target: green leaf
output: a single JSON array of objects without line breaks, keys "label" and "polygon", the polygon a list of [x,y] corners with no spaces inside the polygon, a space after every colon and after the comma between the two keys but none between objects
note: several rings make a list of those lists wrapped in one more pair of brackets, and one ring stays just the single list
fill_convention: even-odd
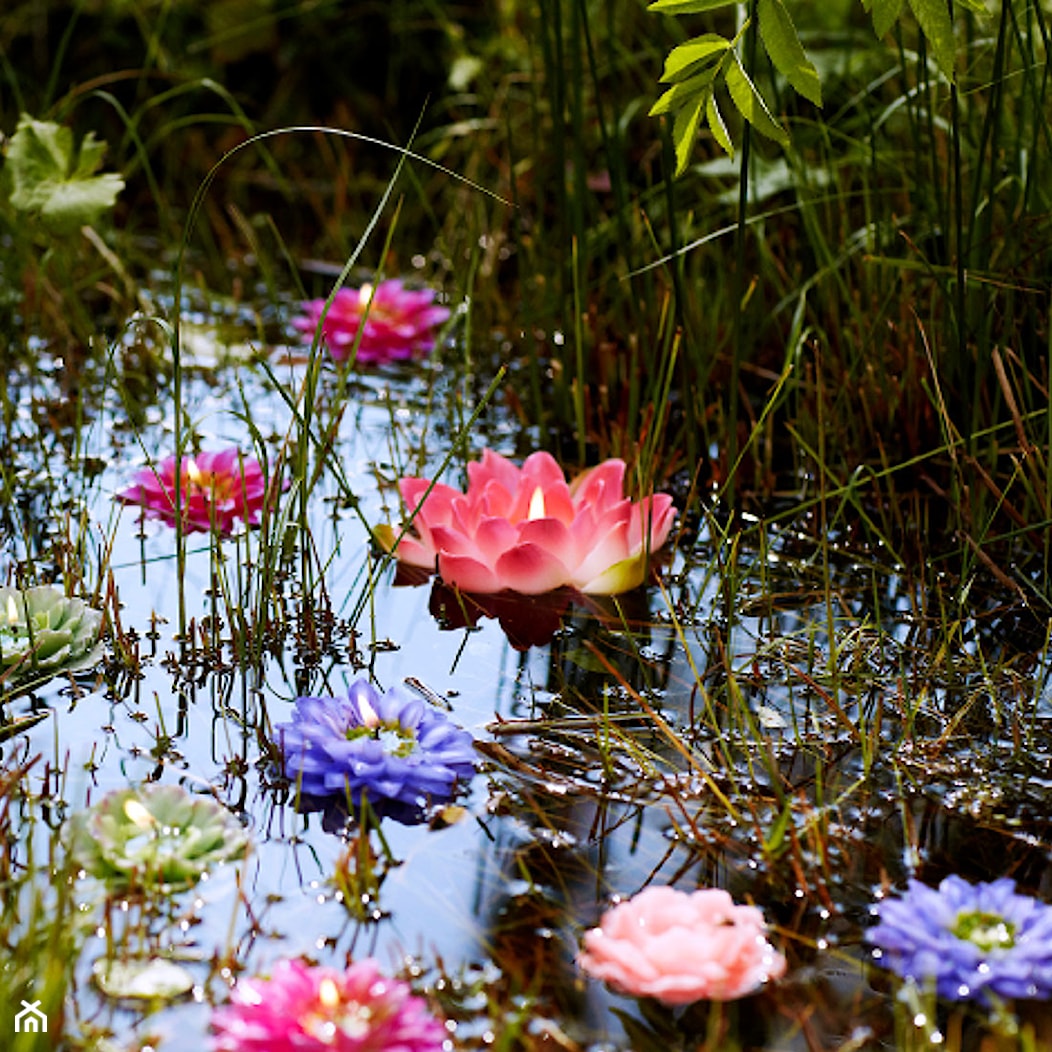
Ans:
[{"label": "green leaf", "polygon": [[742,0],[655,0],[648,5],[648,10],[668,14],[690,14],[704,12],[728,6]]},{"label": "green leaf", "polygon": [[898,20],[901,14],[904,0],[872,0],[872,16],[875,32],[879,38],[883,38],[890,30]]},{"label": "green leaf", "polygon": [[821,106],[821,86],[818,73],[812,62],[808,59],[789,14],[781,0],[759,0],[758,8],[760,33],[766,50],[774,66],[795,90],[817,106]]},{"label": "green leaf", "polygon": [[674,83],[679,82],[696,73],[699,68],[716,61],[731,48],[730,41],[716,34],[706,34],[674,48],[667,57],[663,74],[660,79],[664,82]]},{"label": "green leaf", "polygon": [[770,113],[764,101],[742,66],[739,58],[735,53],[733,62],[728,66],[725,78],[732,100],[745,119],[760,133],[784,146],[788,145],[789,137],[783,128],[778,124]]},{"label": "green leaf", "polygon": [[75,151],[71,129],[52,122],[38,121],[23,113],[6,150],[5,174],[11,189],[9,199],[15,209],[37,216],[52,234],[67,234],[95,221],[101,213],[112,207],[125,182],[115,173],[94,175],[102,160],[106,147],[90,133],[84,138],[79,151]]},{"label": "green leaf", "polygon": [[706,102],[706,114],[707,122],[714,137],[723,150],[732,158],[734,157],[734,148],[721,114],[718,108],[714,95],[710,93]]},{"label": "green leaf", "polygon": [[716,66],[673,86],[665,91],[656,101],[648,112],[648,116],[656,116],[674,112],[684,106],[691,104],[694,96],[705,90],[713,82],[716,72]]},{"label": "green leaf", "polygon": [[954,79],[956,60],[956,48],[951,17],[947,0],[909,0],[910,6],[919,24],[940,69],[950,79]]},{"label": "green leaf", "polygon": [[705,109],[706,96],[711,97],[711,89],[700,94],[689,104],[684,106],[676,113],[673,123],[672,133],[676,158],[675,176],[679,176],[686,169],[696,138],[699,125]]}]

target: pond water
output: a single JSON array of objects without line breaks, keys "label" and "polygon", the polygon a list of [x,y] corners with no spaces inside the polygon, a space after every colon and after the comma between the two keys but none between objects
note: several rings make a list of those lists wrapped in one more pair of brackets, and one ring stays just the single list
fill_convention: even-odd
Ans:
[{"label": "pond water", "polygon": [[[259,973],[288,955],[336,965],[369,954],[391,971],[407,970],[458,1018],[457,1047],[688,1048],[732,1017],[744,1048],[876,1047],[891,1031],[894,1002],[861,937],[881,887],[921,870],[930,882],[951,871],[977,880],[1012,874],[1032,892],[1049,894],[1049,705],[1045,639],[998,635],[1010,614],[996,596],[959,605],[971,614],[949,625],[934,596],[922,594],[901,568],[835,545],[818,548],[794,519],[732,532],[718,517],[687,517],[658,583],[619,602],[576,603],[553,615],[539,600],[502,613],[516,647],[495,616],[454,628],[456,604],[428,582],[405,586],[376,557],[365,526],[398,519],[396,478],[436,473],[479,393],[450,362],[340,378],[329,367],[321,377],[318,420],[339,421],[331,436],[333,470],[322,470],[308,504],[309,582],[303,578],[303,530],[288,529],[289,558],[263,594],[259,530],[225,540],[218,552],[190,535],[182,587],[190,638],[176,640],[180,614],[174,531],[111,500],[141,464],[172,452],[172,417],[163,400],[129,406],[126,384],[86,375],[74,389],[59,362],[24,380],[7,433],[32,530],[9,529],[7,567],[48,549],[40,540],[73,508],[85,582],[99,578],[121,605],[103,675],[60,679],[5,704],[7,718],[48,710],[51,716],[4,743],[6,766],[36,757],[16,834],[46,844],[60,820],[116,788],[152,780],[215,793],[249,829],[253,851],[163,907],[117,899],[105,907],[92,880],[78,881],[73,892],[86,930],[66,1031],[113,1041],[109,1048],[205,1048],[210,1013],[236,975]],[[262,744],[301,694],[340,694],[361,674],[385,688],[412,680],[449,703],[452,718],[480,742],[480,771],[462,797],[418,826],[384,820],[370,840],[379,883],[351,910],[332,879],[360,843],[341,817],[299,812]],[[614,994],[575,968],[579,938],[611,900],[649,884],[722,887],[761,906],[790,967],[785,982],[744,1004],[676,1011]],[[250,427],[274,454],[296,427],[271,378],[297,392],[307,366],[280,348],[238,357],[203,328],[188,329],[184,406],[202,448],[250,447]],[[175,959],[193,975],[193,991],[166,1003],[105,997],[90,979],[97,958],[145,952]],[[280,610],[253,660],[241,662],[231,644],[231,611]],[[489,408],[466,444],[520,456],[518,428]],[[1016,647],[992,672],[991,650]],[[60,409],[77,412],[74,426],[55,422]],[[462,450],[444,477],[461,479]]]}]

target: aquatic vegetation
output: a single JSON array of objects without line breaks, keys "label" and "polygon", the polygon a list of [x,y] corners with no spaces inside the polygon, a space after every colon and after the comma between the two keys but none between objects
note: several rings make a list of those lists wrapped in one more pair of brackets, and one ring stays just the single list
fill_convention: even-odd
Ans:
[{"label": "aquatic vegetation", "polygon": [[1052,997],[1052,907],[1029,896],[1017,894],[1011,877],[973,884],[954,874],[945,878],[936,889],[911,878],[903,896],[886,899],[876,907],[879,923],[865,934],[872,946],[876,962],[922,987],[932,985],[939,996],[948,1000],[1041,999]]},{"label": "aquatic vegetation", "polygon": [[293,319],[293,326],[302,333],[307,343],[312,343],[320,324],[324,342],[335,360],[342,362],[353,355],[356,364],[377,365],[426,355],[433,349],[438,328],[450,318],[450,309],[434,303],[436,292],[432,289],[407,289],[401,279],[388,279],[374,286],[367,284],[357,289],[343,288],[337,291],[326,314],[326,299],[313,299],[302,303],[305,314]]},{"label": "aquatic vegetation", "polygon": [[309,1052],[335,1048],[341,1052],[442,1052],[447,1034],[444,1024],[430,1012],[424,998],[413,995],[407,983],[383,975],[375,961],[367,958],[352,963],[346,970],[309,966],[297,960],[278,960],[268,977],[242,980],[235,986],[230,1003],[216,1010],[212,1018],[215,1052]]},{"label": "aquatic vegetation", "polygon": [[75,670],[89,667],[98,660],[103,646],[99,639],[104,615],[79,599],[67,597],[59,586],[43,585],[22,590],[8,587],[0,588],[0,679],[7,683],[64,670]]},{"label": "aquatic vegetation", "polygon": [[598,927],[586,932],[578,962],[582,970],[627,994],[655,998],[667,1004],[687,1004],[701,999],[728,1000],[744,997],[785,972],[786,960],[767,940],[763,912],[757,907],[736,904],[723,889],[702,889],[689,893],[665,886],[651,886],[605,912]]},{"label": "aquatic vegetation", "polygon": [[[250,526],[258,524],[263,509],[268,499],[268,482],[262,466],[253,457],[244,456],[235,446],[225,450],[184,457],[179,474],[179,500],[182,510],[183,528],[188,532],[206,532],[215,529],[224,536],[233,532],[236,519]],[[141,506],[143,518],[158,519],[174,527],[176,520],[176,456],[170,456],[138,472],[132,485],[116,494],[114,498],[125,504]]]},{"label": "aquatic vegetation", "polygon": [[492,593],[506,590],[537,595],[568,585],[585,594],[615,594],[633,589],[644,582],[648,560],[667,540],[675,513],[671,496],[659,493],[635,503],[624,496],[625,462],[612,458],[581,474],[570,485],[555,459],[545,451],[531,454],[520,467],[488,448],[480,461],[468,463],[468,492],[423,478],[402,478],[399,489],[410,513],[412,532],[401,537],[388,525],[377,530],[381,542],[401,560],[413,566],[437,570],[445,583],[470,593]]},{"label": "aquatic vegetation", "polygon": [[110,791],[89,809],[72,815],[69,849],[76,866],[115,889],[135,891],[154,887],[185,888],[194,885],[205,873],[219,864],[245,856],[249,846],[249,835],[234,815],[211,797],[192,794],[180,786],[152,784]]},{"label": "aquatic vegetation", "polygon": [[377,814],[411,815],[429,802],[449,800],[460,783],[468,781],[475,773],[473,736],[421,701],[396,688],[381,693],[364,678],[353,683],[346,697],[301,697],[296,700],[291,721],[274,726],[282,749],[285,776],[294,781],[307,806],[328,800],[360,806],[363,794]]}]

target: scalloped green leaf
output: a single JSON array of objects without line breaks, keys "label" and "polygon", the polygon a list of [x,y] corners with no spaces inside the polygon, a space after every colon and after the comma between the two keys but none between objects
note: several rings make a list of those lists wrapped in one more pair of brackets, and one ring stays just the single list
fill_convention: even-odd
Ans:
[{"label": "scalloped green leaf", "polygon": [[66,234],[97,220],[102,213],[112,207],[124,184],[122,177],[114,173],[94,174],[102,161],[105,145],[88,132],[77,151],[70,128],[51,122],[37,120],[23,113],[6,149],[5,175],[11,188],[9,200],[14,209],[37,216],[52,234]]},{"label": "scalloped green leaf", "polygon": [[821,85],[817,70],[806,54],[790,16],[781,0],[759,0],[758,9],[760,35],[773,65],[796,91],[817,106],[821,106]]},{"label": "scalloped green leaf", "polygon": [[740,4],[742,0],[655,0],[647,6],[649,11],[675,15],[699,13],[729,6],[736,3]]},{"label": "scalloped green leaf", "polygon": [[784,146],[789,145],[789,137],[785,130],[772,116],[759,92],[742,66],[739,58],[735,53],[733,62],[728,65],[725,76],[726,84],[732,100],[743,117],[760,133]]},{"label": "scalloped green leaf", "polygon": [[731,42],[716,34],[705,34],[676,47],[667,56],[661,81],[668,83],[680,82],[693,75],[706,65],[717,62],[731,48]]},{"label": "scalloped green leaf", "polygon": [[909,0],[909,4],[919,24],[939,68],[950,80],[954,80],[956,63],[956,47],[951,16],[947,0]]}]

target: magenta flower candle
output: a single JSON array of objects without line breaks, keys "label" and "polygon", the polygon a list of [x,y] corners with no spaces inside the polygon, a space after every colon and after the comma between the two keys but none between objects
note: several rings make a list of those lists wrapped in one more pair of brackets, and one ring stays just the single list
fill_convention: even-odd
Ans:
[{"label": "magenta flower candle", "polygon": [[213,1012],[214,1052],[442,1052],[447,1034],[444,1024],[431,1014],[425,1001],[412,993],[407,983],[384,976],[372,959],[362,959],[343,971],[324,967],[311,967],[293,959],[278,961],[268,978],[253,978],[237,982],[229,1004]]},{"label": "magenta flower candle", "polygon": [[605,912],[598,927],[586,932],[578,962],[582,970],[629,995],[651,997],[671,1005],[687,1004],[699,1000],[733,1000],[747,995],[786,972],[786,959],[768,942],[762,910],[752,906],[736,905],[726,890],[704,889],[689,893],[665,886],[649,887]]},{"label": "magenta flower candle", "polygon": [[644,582],[647,558],[667,541],[675,512],[671,496],[661,493],[637,502],[625,498],[623,489],[626,464],[611,458],[568,483],[558,463],[546,452],[535,452],[519,467],[490,449],[484,451],[481,461],[468,463],[468,492],[422,478],[401,479],[400,492],[412,517],[410,531],[400,538],[391,526],[381,526],[376,532],[379,540],[405,564],[438,571],[444,582],[470,593],[491,593],[507,590],[536,596],[567,585],[585,594],[615,594],[630,590]]},{"label": "magenta flower candle", "polygon": [[922,987],[932,985],[939,996],[948,1000],[1045,999],[1052,997],[1052,907],[1015,891],[1015,883],[1010,877],[973,885],[955,874],[944,879],[936,889],[911,879],[904,895],[886,899],[875,908],[880,922],[865,934],[877,963]]},{"label": "magenta flower candle", "polygon": [[[184,456],[181,463],[179,496],[184,530],[188,532],[207,532],[213,529],[223,535],[233,533],[236,519],[248,525],[257,524],[268,497],[268,488],[263,469],[257,460],[243,455],[235,446],[219,452],[205,452],[192,456]],[[158,519],[172,526],[176,524],[176,456],[170,456],[151,466],[140,470],[129,487],[117,493],[114,498],[125,504],[141,506],[143,518]]]},{"label": "magenta flower candle", "polygon": [[360,328],[361,335],[355,360],[359,364],[374,365],[426,355],[434,348],[436,330],[450,318],[450,309],[434,303],[435,293],[432,289],[407,289],[400,279],[388,279],[375,286],[365,285],[358,289],[342,288],[337,292],[323,321],[326,299],[312,299],[301,304],[305,313],[292,321],[293,326],[303,334],[305,343],[313,343],[317,329],[321,324],[322,338],[335,360],[342,361],[351,356]]}]

